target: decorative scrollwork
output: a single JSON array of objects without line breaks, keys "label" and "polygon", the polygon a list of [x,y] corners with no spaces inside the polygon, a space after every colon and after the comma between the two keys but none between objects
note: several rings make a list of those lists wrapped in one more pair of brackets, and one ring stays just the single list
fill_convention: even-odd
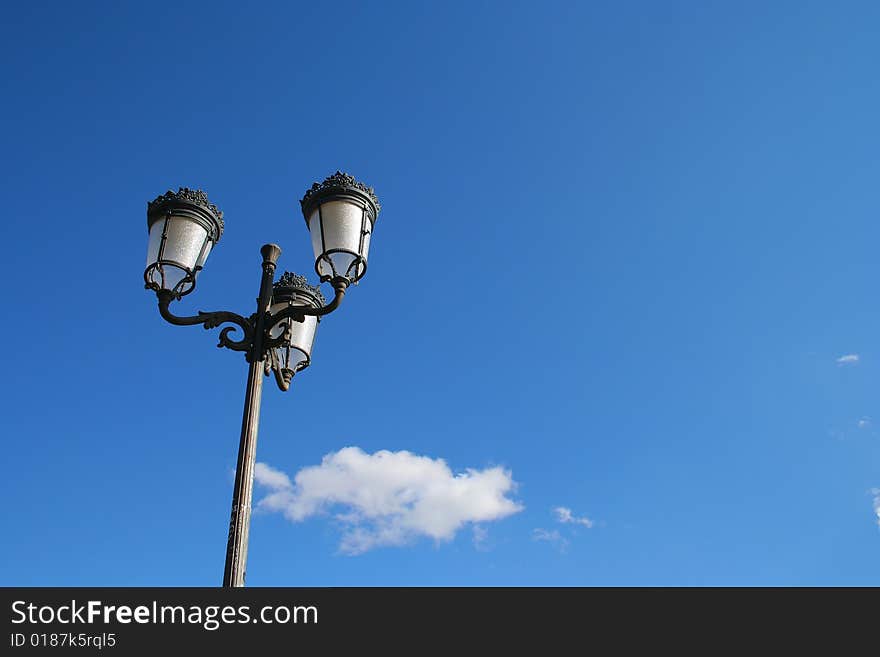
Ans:
[{"label": "decorative scrollwork", "polygon": [[338,171],[321,182],[315,182],[300,201],[301,207],[305,213],[315,199],[334,192],[356,192],[363,196],[373,207],[373,217],[377,217],[381,207],[373,188],[357,180],[349,174]]},{"label": "decorative scrollwork", "polygon": [[[170,304],[176,297],[174,291],[164,290],[157,291],[160,315],[171,324],[183,326],[200,324],[206,329],[216,328],[223,324],[234,324],[221,329],[218,338],[218,348],[227,348],[234,351],[248,352],[247,359],[262,360],[274,349],[287,343],[290,339],[290,331],[293,321],[303,322],[306,316],[323,316],[335,310],[343,299],[348,282],[344,279],[333,280],[335,291],[335,297],[330,303],[317,308],[311,305],[289,306],[274,315],[266,311],[261,317],[256,313],[247,318],[229,311],[204,312],[200,311],[194,316],[183,317],[175,315],[170,311]],[[274,338],[270,337],[270,328],[281,322],[288,322],[282,334]],[[229,334],[240,329],[243,335],[238,339],[231,338]],[[263,335],[257,339],[256,333],[258,324],[264,326]],[[257,350],[261,353],[251,353]]]},{"label": "decorative scrollwork", "polygon": [[[270,351],[276,348],[288,344],[291,338],[292,328],[292,321],[303,322],[305,318],[304,315],[294,315],[281,325],[283,328],[283,332],[276,337],[274,339],[267,334],[264,344],[267,351]],[[279,323],[275,323],[276,327]]]},{"label": "decorative scrollwork", "polygon": [[199,206],[214,216],[218,224],[220,234],[222,234],[224,226],[223,213],[217,206],[209,201],[205,192],[201,190],[184,187],[180,187],[176,193],[170,190],[148,203],[148,215],[159,211],[163,209],[167,206],[182,202],[188,203]]},{"label": "decorative scrollwork", "polygon": [[319,287],[310,285],[305,277],[297,274],[285,271],[278,280],[273,283],[273,302],[291,300],[298,296],[304,296],[312,299],[317,307],[322,307],[328,304]]},{"label": "decorative scrollwork", "polygon": [[251,344],[251,337],[246,331],[243,338],[237,341],[229,338],[229,333],[238,329],[234,326],[226,326],[220,332],[217,348],[221,348],[225,347],[235,351],[249,351]]},{"label": "decorative scrollwork", "polygon": [[285,271],[273,285],[274,288],[284,287],[305,288],[310,288],[306,277],[298,274]]},{"label": "decorative scrollwork", "polygon": [[[228,311],[206,312],[199,311],[196,316],[180,317],[175,315],[169,310],[170,303],[174,297],[173,293],[163,290],[158,293],[160,314],[168,322],[175,325],[202,325],[206,329],[215,328],[225,323],[230,323],[236,325],[224,327],[220,332],[218,347],[224,347],[236,351],[249,351],[252,347],[255,329],[253,321]],[[242,332],[242,337],[237,340],[231,338],[229,334],[239,328]]]}]

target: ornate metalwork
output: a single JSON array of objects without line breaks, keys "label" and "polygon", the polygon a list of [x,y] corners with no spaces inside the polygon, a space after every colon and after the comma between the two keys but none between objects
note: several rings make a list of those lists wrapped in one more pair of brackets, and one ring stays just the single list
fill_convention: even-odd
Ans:
[{"label": "ornate metalwork", "polygon": [[278,357],[276,349],[271,349],[267,357],[265,374],[268,376],[270,373],[274,373],[276,383],[279,389],[283,391],[288,391],[295,373],[292,369],[282,367]]},{"label": "ornate metalwork", "polygon": [[382,208],[373,188],[357,180],[352,176],[339,170],[319,183],[315,182],[300,201],[301,207],[307,220],[311,211],[320,201],[340,193],[354,193],[358,196],[363,197],[372,205],[374,220]]},{"label": "ornate metalwork", "polygon": [[[342,279],[334,281],[335,295],[331,303],[326,303],[325,298],[317,288],[308,284],[307,280],[299,275],[286,272],[272,286],[273,291],[287,288],[304,290],[315,297],[316,305],[291,305],[273,315],[268,311],[246,317],[230,311],[199,312],[191,316],[177,316],[171,312],[170,305],[177,297],[172,290],[156,290],[160,315],[171,324],[182,326],[201,325],[206,329],[213,329],[225,324],[234,324],[221,329],[217,347],[246,353],[248,361],[266,361],[267,375],[275,368],[272,352],[275,348],[284,345],[289,336],[286,332],[275,338],[270,337],[271,328],[286,320],[303,322],[306,315],[321,317],[334,311],[340,305],[348,284]],[[287,391],[292,373],[277,371],[276,381],[280,389]],[[241,330],[241,337],[235,340],[229,333]],[[270,271],[263,274],[271,276],[274,271],[274,262]],[[264,302],[268,306],[269,298]]]},{"label": "ornate metalwork", "polygon": [[326,299],[320,289],[316,286],[310,285],[305,277],[301,275],[289,272],[284,272],[280,278],[273,285],[273,297],[277,299],[278,295],[283,295],[287,289],[304,292],[309,296],[315,298],[319,305],[323,306],[327,305]]},{"label": "ornate metalwork", "polygon": [[214,204],[209,201],[206,193],[201,190],[195,190],[185,187],[180,187],[177,192],[169,191],[148,203],[147,217],[160,213],[168,208],[180,203],[185,203],[196,206],[207,212],[215,222],[217,233],[214,242],[218,242],[224,230],[223,212]]},{"label": "ornate metalwork", "polygon": [[[267,325],[271,327],[287,319],[300,322],[304,321],[304,316],[315,316],[319,318],[332,312],[340,305],[348,285],[348,280],[339,278],[333,281],[335,296],[331,302],[320,307],[305,305],[289,306],[274,314],[267,315]],[[282,346],[285,341],[286,333],[274,339],[267,337],[266,344],[268,349]]]},{"label": "ornate metalwork", "polygon": [[153,263],[147,267],[144,273],[145,289],[150,289],[158,293],[164,289],[161,285],[152,279],[154,272],[158,270],[163,284],[165,279],[162,268],[166,266],[175,267],[185,273],[184,276],[177,282],[171,292],[174,299],[180,299],[194,290],[196,285],[196,275],[201,269],[201,267],[196,267],[191,270],[183,267],[173,262],[164,260]]},{"label": "ornate metalwork", "polygon": [[[225,347],[235,351],[250,351],[253,342],[255,323],[253,317],[247,319],[235,313],[226,311],[208,312],[199,311],[195,316],[182,317],[174,315],[169,308],[171,302],[175,297],[173,292],[166,290],[159,290],[157,294],[159,301],[159,310],[162,317],[170,323],[181,326],[202,324],[206,330],[216,328],[225,323],[231,323],[237,325],[225,327],[220,331],[218,347]],[[237,329],[242,329],[242,338],[236,341],[229,337],[229,333]]]},{"label": "ornate metalwork", "polygon": [[[273,296],[272,305],[299,300],[308,299],[314,308],[321,309],[329,305],[318,287],[310,285],[304,276],[288,272],[284,272],[280,278],[273,285]],[[277,347],[284,346],[290,338],[291,322],[304,322],[306,313],[299,311],[308,307],[308,305],[287,306],[295,310],[291,315],[281,319],[290,319],[290,322],[283,323],[284,332],[275,338],[267,337],[267,345],[270,351]],[[269,326],[274,327],[280,323],[281,311],[274,316],[269,316]]]}]

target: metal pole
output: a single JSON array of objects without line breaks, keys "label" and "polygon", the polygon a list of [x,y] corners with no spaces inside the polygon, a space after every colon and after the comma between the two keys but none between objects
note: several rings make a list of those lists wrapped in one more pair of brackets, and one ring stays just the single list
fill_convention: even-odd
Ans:
[{"label": "metal pole", "polygon": [[265,330],[265,314],[271,302],[272,288],[276,263],[282,249],[275,244],[266,244],[261,249],[263,270],[255,320],[253,342],[248,357],[249,367],[233,496],[223,581],[223,587],[243,587],[245,582],[249,529],[252,500],[254,470],[264,367],[263,341]]}]

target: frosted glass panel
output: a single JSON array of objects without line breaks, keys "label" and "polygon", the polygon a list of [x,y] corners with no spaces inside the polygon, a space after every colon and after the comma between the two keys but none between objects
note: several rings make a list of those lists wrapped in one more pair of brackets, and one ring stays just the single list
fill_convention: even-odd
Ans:
[{"label": "frosted glass panel", "polygon": [[[186,268],[192,270],[196,265],[202,266],[213,244],[207,243],[203,257],[199,259],[200,252],[207,239],[207,230],[196,223],[181,217],[173,217],[169,219],[163,218],[153,223],[150,227],[147,258],[147,268],[158,261],[164,231],[166,235],[164,249],[161,255],[162,263],[149,272],[149,280],[161,289],[173,290],[177,284],[187,276]],[[176,264],[167,264],[173,260]],[[191,284],[186,288],[191,289]],[[165,231],[166,221],[168,225]]]},{"label": "frosted glass panel", "polygon": [[202,248],[207,238],[207,230],[197,223],[187,219],[172,216],[169,223],[165,248],[161,259],[173,261],[188,269],[194,268]]},{"label": "frosted glass panel", "polygon": [[214,242],[208,241],[205,247],[204,252],[200,258],[199,258],[197,263],[197,267],[203,267],[212,248]]},{"label": "frosted glass panel", "polygon": [[[289,319],[278,323],[270,329],[270,337],[277,338],[281,336],[283,332],[282,324],[290,323],[292,336],[289,344],[302,350],[310,355],[318,322],[318,318],[314,316],[306,316],[304,322],[298,322]],[[270,311],[274,314],[290,306],[287,302],[277,303],[272,305]],[[298,300],[295,305],[306,305],[306,301]]]},{"label": "frosted glass panel", "polygon": [[[351,203],[343,201],[330,201],[320,205],[321,217],[323,222],[324,240],[326,250],[339,249],[345,249],[359,254],[363,212],[362,208]],[[320,255],[320,250],[314,256]]]},{"label": "frosted glass panel", "polygon": [[303,323],[294,322],[293,329],[293,334],[290,345],[300,349],[309,354],[311,353],[317,325],[317,317],[311,316],[307,316]]},{"label": "frosted glass panel", "polygon": [[146,264],[147,267],[157,261],[165,221],[164,217],[151,225],[149,233],[148,250]]},{"label": "frosted glass panel", "polygon": [[[361,207],[345,201],[330,201],[320,205],[320,217],[317,209],[312,214],[309,220],[309,228],[311,233],[313,249],[316,260],[327,251],[342,250],[357,254],[361,253],[360,242],[365,213]],[[338,275],[344,275],[353,261],[353,257],[336,254],[332,258]],[[319,273],[323,276],[331,276],[332,272],[328,262],[318,263]],[[365,244],[364,256],[369,245]],[[322,243],[322,223],[323,225],[323,246]]]},{"label": "frosted glass panel", "polygon": [[319,213],[318,209],[316,209],[309,218],[308,224],[315,258],[317,259],[323,251]]},{"label": "frosted glass panel", "polygon": [[[371,232],[367,232],[364,236],[364,243],[363,250],[361,254],[363,256],[364,260],[368,260],[369,245],[370,247]],[[371,231],[369,220],[367,220],[366,225],[366,230]]]}]

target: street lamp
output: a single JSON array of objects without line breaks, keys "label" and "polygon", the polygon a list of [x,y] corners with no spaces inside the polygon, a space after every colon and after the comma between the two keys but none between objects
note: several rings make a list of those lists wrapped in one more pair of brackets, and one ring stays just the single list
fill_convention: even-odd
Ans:
[{"label": "street lamp", "polygon": [[[317,327],[322,317],[310,315],[304,317],[302,321],[283,320],[276,323],[269,330],[269,336],[274,340],[280,339],[278,346],[271,350],[269,364],[275,373],[277,383],[282,390],[288,390],[293,375],[309,366],[311,359],[311,352]],[[310,306],[317,309],[327,306],[321,291],[316,287],[309,285],[305,277],[285,272],[274,285],[270,313],[278,317],[282,311],[299,306]]]},{"label": "street lamp", "polygon": [[[172,314],[170,304],[195,290],[197,276],[224,231],[223,215],[202,191],[185,188],[168,192],[147,204],[147,220],[149,235],[144,287],[156,291],[160,316],[174,325],[202,325],[208,329],[231,323],[220,331],[218,347],[244,352],[249,366],[223,580],[223,587],[244,587],[256,446],[263,378],[273,372],[279,389],[287,391],[295,374],[309,366],[316,329],[321,317],[338,308],[349,285],[360,280],[366,272],[370,239],[380,206],[373,189],[339,171],[319,183],[314,183],[299,203],[311,235],[316,270],[321,282],[330,282],[335,296],[328,305],[318,287],[310,286],[305,277],[285,272],[278,281],[273,280],[281,248],[273,243],[262,246],[262,274],[256,312],[248,317],[227,311],[203,312],[184,317]],[[242,336],[229,337],[237,329]]]}]

